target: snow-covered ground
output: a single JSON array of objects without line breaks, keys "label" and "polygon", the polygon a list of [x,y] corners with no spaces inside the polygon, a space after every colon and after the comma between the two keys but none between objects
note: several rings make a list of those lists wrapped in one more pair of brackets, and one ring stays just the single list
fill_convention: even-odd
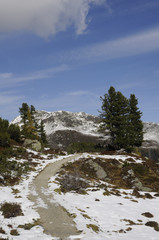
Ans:
[{"label": "snow-covered ground", "polygon": [[[155,221],[159,223],[159,216],[158,212],[159,206],[159,198],[147,199],[137,198],[131,194],[133,190],[125,190],[119,189],[121,196],[112,195],[108,196],[103,196],[104,190],[100,189],[96,191],[92,191],[92,189],[87,190],[87,195],[78,194],[74,192],[70,192],[58,194],[56,190],[59,186],[55,179],[57,177],[50,178],[49,188],[50,186],[50,192],[54,192],[53,197],[53,201],[57,201],[61,205],[73,216],[78,229],[82,231],[81,239],[86,240],[102,240],[106,239],[117,240],[135,240],[133,239],[142,240],[159,240],[159,232],[150,227],[144,225],[149,221]],[[105,156],[101,155],[102,158],[114,159],[125,161],[128,159],[128,156],[115,156],[110,155]],[[142,214],[146,212],[150,212],[154,217],[150,219],[142,215]],[[134,156],[134,160],[138,163],[140,163],[143,161]],[[91,155],[92,158],[96,158],[97,156]],[[87,157],[87,154],[84,154],[84,157]],[[155,192],[150,194],[154,196]],[[131,221],[134,223],[131,226]],[[95,228],[93,231],[93,225]]]},{"label": "snow-covered ground", "polygon": [[[154,215],[153,221],[159,222],[158,207],[159,209],[159,199],[148,199],[144,200],[139,198],[138,202],[131,201],[137,199],[130,197],[130,199],[125,198],[125,194],[121,197],[113,195],[111,196],[103,196],[103,190],[99,190],[95,192],[89,191],[87,195],[81,195],[73,193],[59,194],[55,193],[54,199],[60,203],[63,207],[67,209],[69,213],[76,216],[74,219],[78,229],[83,231],[83,234],[81,234],[81,239],[90,240],[94,239],[95,240],[111,239],[112,240],[135,240],[133,239],[142,240],[158,240],[159,236],[159,233],[152,228],[145,226],[145,223],[151,220],[141,215],[142,213],[149,212]],[[97,226],[99,230],[97,233],[88,227],[92,224]],[[53,185],[49,187],[52,190],[58,186]],[[129,225],[129,221],[133,221],[136,225]],[[128,194],[130,192],[126,191]],[[130,230],[129,228],[133,228]]]},{"label": "snow-covered ground", "polygon": [[[49,160],[48,159],[46,155],[43,155],[43,161],[40,161],[40,164],[36,166],[36,171],[32,172],[29,172],[25,177],[24,175],[22,180],[19,185],[15,185],[12,187],[8,186],[4,187],[0,186],[0,205],[6,202],[9,203],[17,203],[21,206],[24,216],[20,216],[9,218],[4,218],[1,211],[0,212],[0,228],[2,228],[5,232],[5,234],[0,233],[0,238],[12,240],[14,239],[17,240],[50,240],[54,239],[51,236],[47,235],[43,232],[44,229],[39,225],[38,225],[34,227],[29,230],[24,230],[24,228],[18,228],[19,225],[23,225],[27,224],[32,223],[39,219],[39,215],[35,210],[33,206],[34,205],[27,197],[29,194],[29,186],[32,181],[41,170],[45,168],[46,165],[52,162],[54,162],[62,159],[64,157],[60,157]],[[17,229],[19,236],[14,236],[10,234],[10,233],[12,229]],[[37,153],[31,150],[27,150],[33,153],[36,155]],[[34,159],[34,162],[36,162],[36,159]],[[39,162],[39,159],[37,159],[37,162]]]},{"label": "snow-covered ground", "polygon": [[[55,181],[55,177],[52,177],[49,181],[49,193],[53,193],[51,201],[57,202],[64,206],[70,214],[74,215],[74,220],[77,226],[78,230],[82,230],[80,236],[81,240],[103,240],[107,239],[116,240],[159,240],[159,232],[154,230],[154,228],[145,226],[145,223],[149,221],[155,221],[159,223],[159,198],[155,197],[152,199],[137,198],[131,195],[132,190],[120,190],[121,196],[112,195],[108,196],[103,195],[104,190],[100,189],[101,190],[94,191],[90,188],[85,195],[78,194],[73,192],[63,193],[60,194],[55,191],[59,186]],[[22,228],[18,228],[19,225],[23,225],[28,223],[32,223],[40,217],[35,210],[31,201],[27,198],[29,191],[29,185],[33,179],[48,163],[57,161],[62,159],[64,157],[60,157],[49,160],[48,161],[47,156],[43,155],[43,159],[37,167],[36,172],[32,172],[25,176],[24,177],[20,184],[13,187],[0,187],[0,204],[5,202],[18,203],[21,205],[24,216],[17,217],[8,219],[3,217],[2,213],[0,211],[0,226],[5,231],[5,235],[0,233],[0,238],[6,238],[10,240],[27,240],[31,239],[38,240],[50,240],[55,238],[45,234],[42,227],[38,225],[29,230],[25,230]],[[101,156],[105,158],[114,158],[124,161],[129,157],[125,156],[105,156]],[[20,236],[12,236],[10,233],[11,229],[17,229]],[[150,219],[140,214],[150,212],[154,217]],[[42,207],[46,208],[40,200],[38,204]],[[83,154],[83,157],[87,157],[89,154]],[[141,162],[141,160],[134,158],[136,161]],[[90,157],[97,157],[97,155],[93,155]],[[154,197],[154,192],[150,194]],[[134,224],[130,225],[133,221]]]}]

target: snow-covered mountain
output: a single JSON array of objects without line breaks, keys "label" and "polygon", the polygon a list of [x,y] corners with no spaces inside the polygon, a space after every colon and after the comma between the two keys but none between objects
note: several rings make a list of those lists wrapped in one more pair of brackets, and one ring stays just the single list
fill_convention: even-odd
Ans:
[{"label": "snow-covered mountain", "polygon": [[[40,123],[41,120],[43,120],[45,127],[46,134],[50,145],[55,148],[61,148],[65,149],[70,143],[75,142],[87,142],[100,143],[104,141],[109,139],[109,133],[107,132],[104,134],[100,133],[99,130],[100,119],[99,117],[82,112],[73,112],[63,111],[51,112],[41,111],[37,110],[35,116],[36,121]],[[147,147],[158,146],[159,148],[159,124],[155,123],[144,123],[144,142],[143,146]],[[12,123],[16,124],[21,125],[21,118],[19,115]]]},{"label": "snow-covered mountain", "polygon": [[152,142],[153,140],[154,144],[155,145],[159,145],[159,124],[151,122],[145,122],[144,125],[144,130],[143,128],[144,134],[144,141],[150,141]]},{"label": "snow-covered mountain", "polygon": [[[70,143],[75,142],[91,142],[95,143],[99,142],[100,143],[109,138],[109,134],[107,131],[106,136],[99,132],[99,127],[100,121],[99,117],[88,114],[83,112],[79,112],[75,113],[75,112],[62,111],[52,112],[41,111],[37,110],[35,115],[35,119],[39,124],[41,120],[45,123],[44,124],[46,133],[48,141],[50,145],[51,146],[55,148],[60,148],[65,149]],[[19,116],[11,122],[15,124],[21,125],[21,117]]]}]

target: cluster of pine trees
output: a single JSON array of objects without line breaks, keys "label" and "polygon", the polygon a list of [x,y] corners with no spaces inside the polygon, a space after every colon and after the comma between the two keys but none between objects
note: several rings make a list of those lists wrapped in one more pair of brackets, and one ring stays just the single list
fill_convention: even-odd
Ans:
[{"label": "cluster of pine trees", "polygon": [[138,147],[141,146],[143,139],[143,124],[141,120],[141,118],[142,114],[137,106],[138,105],[138,101],[135,96],[134,94],[131,94],[129,99],[127,99],[120,91],[116,92],[115,88],[111,86],[107,93],[102,98],[101,96],[102,104],[102,112],[101,110],[100,116],[102,120],[102,129],[107,129],[110,131],[112,142],[112,147],[115,149],[119,149],[123,148],[127,150],[128,151],[132,151],[134,147]]},{"label": "cluster of pine trees", "polygon": [[42,120],[38,126],[37,122],[35,120],[34,116],[36,111],[34,106],[32,105],[29,107],[27,103],[23,103],[21,108],[19,108],[19,111],[21,115],[22,121],[22,126],[20,130],[20,127],[17,125],[13,124],[9,124],[9,121],[4,119],[0,118],[0,147],[9,147],[12,139],[13,140],[20,143],[21,139],[21,135],[22,135],[26,138],[35,139],[39,140],[44,145],[46,145],[47,144],[46,135],[45,133],[43,121]]},{"label": "cluster of pine trees", "polygon": [[27,138],[40,140],[44,145],[47,144],[46,135],[45,133],[43,121],[41,120],[40,124],[38,125],[36,121],[34,116],[36,112],[35,107],[32,105],[29,107],[27,103],[22,103],[21,109],[20,107],[19,110],[22,120],[22,134]]},{"label": "cluster of pine trees", "polygon": [[17,126],[13,124],[10,124],[9,126],[9,121],[7,120],[3,120],[5,119],[0,118],[0,146],[3,147],[9,147],[10,145],[11,139],[17,142],[21,141],[20,140],[20,136],[21,134],[19,126]]}]

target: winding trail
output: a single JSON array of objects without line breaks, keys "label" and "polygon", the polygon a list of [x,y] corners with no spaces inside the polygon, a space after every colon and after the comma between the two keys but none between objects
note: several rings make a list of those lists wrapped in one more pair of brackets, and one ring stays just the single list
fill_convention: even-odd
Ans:
[{"label": "winding trail", "polygon": [[[48,187],[48,182],[50,178],[50,177],[54,176],[61,167],[63,164],[80,156],[80,154],[75,154],[74,156],[68,157],[48,165],[46,167],[33,181],[30,187],[34,192],[34,193],[31,191],[29,196],[28,196],[30,200],[34,202],[35,205],[40,216],[40,221],[45,231],[45,233],[49,234],[60,239],[80,239],[80,237],[78,238],[79,233],[78,232],[72,219],[67,213],[58,203],[49,200],[53,199],[53,195],[47,193]],[[39,207],[38,204],[39,200],[42,203],[43,207]]]}]

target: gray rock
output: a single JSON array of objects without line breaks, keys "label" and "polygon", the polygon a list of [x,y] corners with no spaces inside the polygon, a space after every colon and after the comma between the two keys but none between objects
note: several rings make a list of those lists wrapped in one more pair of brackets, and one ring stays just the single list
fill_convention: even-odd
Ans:
[{"label": "gray rock", "polygon": [[107,176],[107,174],[102,167],[98,164],[91,160],[88,161],[88,162],[91,167],[95,170],[96,174],[99,179],[105,179]]},{"label": "gray rock", "polygon": [[25,139],[24,144],[23,142],[24,147],[28,148],[32,148],[30,149],[37,151],[41,151],[42,147],[40,142],[37,140]]},{"label": "gray rock", "polygon": [[130,169],[128,172],[128,173],[131,177],[135,177],[135,175],[133,169]]},{"label": "gray rock", "polygon": [[136,187],[139,191],[152,192],[152,189],[148,187],[144,187],[138,178],[136,178],[134,179],[134,183],[135,189]]}]

